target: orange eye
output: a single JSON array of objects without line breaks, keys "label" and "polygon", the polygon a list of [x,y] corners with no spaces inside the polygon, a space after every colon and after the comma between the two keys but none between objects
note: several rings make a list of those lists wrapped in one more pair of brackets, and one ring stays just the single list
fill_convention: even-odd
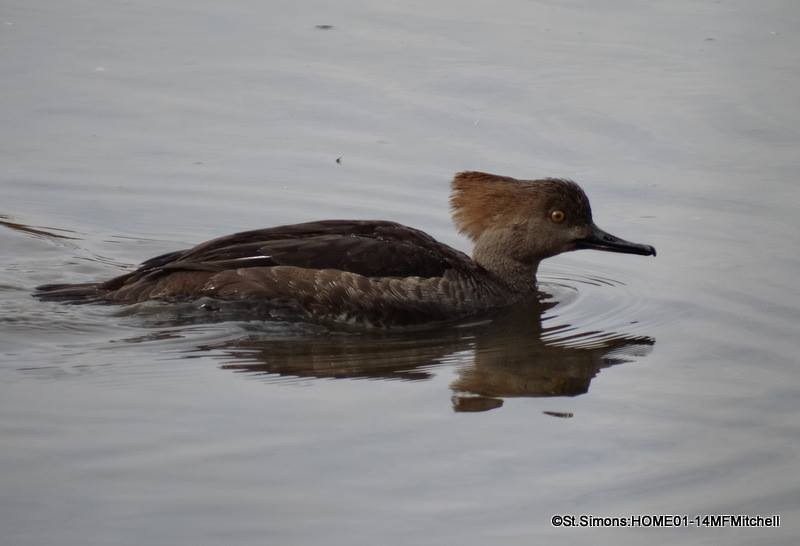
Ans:
[{"label": "orange eye", "polygon": [[564,212],[560,210],[553,210],[550,214],[550,218],[552,222],[557,223],[561,223],[565,220],[566,216]]}]

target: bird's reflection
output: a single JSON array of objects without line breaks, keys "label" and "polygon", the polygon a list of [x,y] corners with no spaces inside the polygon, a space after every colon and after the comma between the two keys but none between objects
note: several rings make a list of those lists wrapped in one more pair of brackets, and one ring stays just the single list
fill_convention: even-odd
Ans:
[{"label": "bird's reflection", "polygon": [[305,331],[291,335],[255,334],[247,338],[202,347],[222,354],[225,362],[221,368],[238,372],[309,378],[359,378],[421,380],[431,377],[435,366],[448,363],[457,364],[457,378],[451,383],[453,410],[458,411],[484,411],[502,406],[504,398],[571,396],[587,393],[592,380],[601,369],[632,360],[649,352],[655,341],[650,337],[594,332],[581,344],[582,336],[571,336],[569,343],[552,341],[554,329],[542,327],[542,315],[555,304],[547,302],[547,294],[540,294],[539,299],[507,310],[481,323],[453,326],[420,332],[366,334]]}]

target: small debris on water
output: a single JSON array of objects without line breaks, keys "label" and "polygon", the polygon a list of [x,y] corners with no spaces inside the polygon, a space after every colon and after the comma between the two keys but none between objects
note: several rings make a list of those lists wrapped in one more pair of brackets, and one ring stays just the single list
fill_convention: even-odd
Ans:
[{"label": "small debris on water", "polygon": [[314,26],[316,27],[314,28],[321,30],[330,30],[334,29],[334,26],[329,24],[319,24]]}]

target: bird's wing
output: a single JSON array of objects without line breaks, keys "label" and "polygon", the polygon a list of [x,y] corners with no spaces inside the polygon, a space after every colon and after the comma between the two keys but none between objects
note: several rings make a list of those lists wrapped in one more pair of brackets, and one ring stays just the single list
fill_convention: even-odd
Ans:
[{"label": "bird's wing", "polygon": [[[479,267],[465,254],[439,242],[423,232],[397,223],[381,221],[345,220],[327,220],[237,233],[208,241],[186,250],[168,253],[146,261],[134,272],[125,276],[124,282],[129,282],[146,277],[150,278],[181,270],[222,271],[226,270],[280,265],[314,269],[333,269],[352,272],[368,277],[402,277],[409,276],[432,277],[442,276],[447,270],[456,270],[467,274]],[[117,284],[123,279],[118,278],[108,282]]]}]

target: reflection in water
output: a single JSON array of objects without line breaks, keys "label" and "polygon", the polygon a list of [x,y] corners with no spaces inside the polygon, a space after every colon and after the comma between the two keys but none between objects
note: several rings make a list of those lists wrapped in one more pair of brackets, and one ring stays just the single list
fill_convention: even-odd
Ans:
[{"label": "reflection in water", "polygon": [[[592,344],[581,343],[582,339],[572,333],[568,344],[551,340],[554,328],[542,328],[542,314],[554,304],[545,300],[546,294],[540,294],[540,300],[513,308],[482,323],[411,333],[355,334],[303,329],[281,335],[255,333],[249,337],[201,347],[201,350],[221,351],[226,362],[221,368],[247,373],[309,378],[361,378],[421,380],[431,377],[430,367],[450,362],[458,363],[457,377],[451,384],[454,411],[484,411],[502,406],[504,397],[527,397],[575,396],[587,392],[591,381],[601,369],[632,360],[649,352],[655,341],[649,337],[590,332]],[[572,416],[559,413],[558,417]]]}]

